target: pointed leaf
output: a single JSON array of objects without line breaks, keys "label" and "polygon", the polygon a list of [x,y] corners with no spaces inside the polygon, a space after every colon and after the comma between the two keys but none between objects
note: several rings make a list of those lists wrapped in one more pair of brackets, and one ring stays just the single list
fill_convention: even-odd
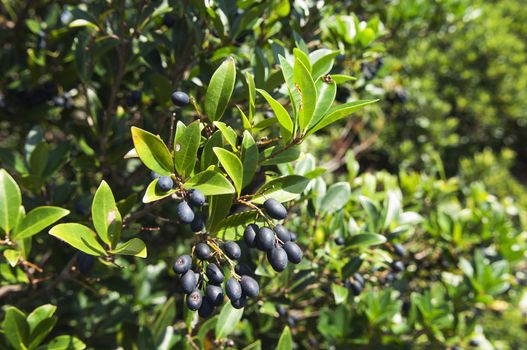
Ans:
[{"label": "pointed leaf", "polygon": [[188,177],[193,171],[200,143],[201,137],[200,122],[197,120],[186,127],[182,122],[178,122],[177,127],[174,145],[174,161],[177,173],[181,175],[184,178]]},{"label": "pointed leaf", "polygon": [[220,162],[222,166],[232,180],[236,189],[237,193],[240,194],[242,188],[243,178],[243,167],[241,162],[239,158],[233,153],[229,151],[219,147],[215,147],[213,150]]},{"label": "pointed leaf", "polygon": [[293,74],[293,81],[295,85],[295,89],[299,90],[302,99],[299,108],[298,119],[298,123],[300,130],[304,131],[313,116],[315,110],[317,99],[317,91],[313,80],[309,71],[299,59],[296,59]]},{"label": "pointed leaf", "polygon": [[205,104],[205,111],[211,121],[216,121],[221,119],[230,99],[234,88],[236,73],[234,59],[230,57],[223,62],[213,75],[207,88]]},{"label": "pointed leaf", "polygon": [[13,267],[17,265],[20,258],[21,254],[18,250],[12,249],[7,249],[3,251],[3,254],[9,265]]},{"label": "pointed leaf", "polygon": [[370,246],[382,244],[386,242],[386,238],[383,236],[378,234],[370,233],[366,233],[362,234],[359,234],[351,237],[350,244],[351,246],[368,247]]},{"label": "pointed leaf", "polygon": [[231,183],[219,172],[214,170],[209,169],[199,173],[195,175],[187,181],[184,185],[184,189],[197,189],[201,191],[206,195],[216,195],[234,193],[235,189]]},{"label": "pointed leaf", "polygon": [[321,78],[316,83],[317,92],[318,96],[315,111],[313,117],[306,128],[309,129],[318,123],[326,114],[335,100],[337,87],[335,82],[331,80],[332,81],[327,82]]},{"label": "pointed leaf", "polygon": [[129,255],[145,258],[147,257],[147,250],[145,244],[141,239],[137,238],[133,238],[128,241],[124,243],[120,244],[114,249],[110,251],[112,254]]},{"label": "pointed leaf", "polygon": [[284,143],[286,143],[290,140],[293,133],[293,122],[287,111],[283,106],[264,90],[260,89],[256,89],[267,101],[273,110],[274,114],[275,114],[281,127],[281,133]]},{"label": "pointed leaf", "polygon": [[96,239],[96,233],[89,228],[83,225],[76,223],[68,223],[64,224],[60,224],[53,227],[49,232],[52,235],[64,241],[70,245],[88,254],[96,256],[107,255],[104,249]]},{"label": "pointed leaf", "polygon": [[104,243],[112,247],[112,239],[114,234],[120,235],[120,230],[122,221],[121,216],[117,208],[113,193],[109,185],[103,180],[96,192],[94,198],[92,205],[92,218],[94,227],[98,235]]},{"label": "pointed leaf", "polygon": [[231,145],[234,150],[237,150],[237,135],[235,130],[231,127],[222,122],[214,122],[213,124],[218,128],[227,142]]},{"label": "pointed leaf", "polygon": [[312,76],[315,81],[320,77],[330,72],[333,66],[335,57],[339,54],[339,51],[329,51],[328,49],[329,53],[324,55],[316,60],[313,64],[312,72]]},{"label": "pointed leaf", "polygon": [[288,326],[286,326],[280,336],[279,341],[277,345],[276,350],[292,350],[293,348],[293,342],[291,332]]},{"label": "pointed leaf", "polygon": [[216,166],[218,162],[217,158],[213,151],[213,147],[223,147],[223,140],[221,131],[216,131],[205,143],[202,151],[201,158],[201,164],[200,166],[203,171],[212,165]]},{"label": "pointed leaf", "polygon": [[59,207],[47,206],[41,206],[30,211],[19,223],[13,233],[12,238],[18,240],[30,237],[38,233],[70,213],[70,211]]},{"label": "pointed leaf", "polygon": [[255,87],[254,78],[249,72],[246,72],[245,75],[246,80],[249,94],[249,115],[248,119],[249,125],[251,125],[254,117],[255,111],[255,107],[256,91]]},{"label": "pointed leaf", "polygon": [[216,339],[222,339],[230,335],[235,329],[242,317],[244,309],[236,309],[229,303],[225,303],[219,315],[215,330]]},{"label": "pointed leaf", "polygon": [[29,342],[29,327],[26,321],[26,317],[24,313],[15,307],[7,307],[5,310],[4,320],[2,324],[3,332],[4,336],[9,343],[16,349],[26,349]]},{"label": "pointed leaf", "polygon": [[297,48],[294,48],[293,51],[294,56],[297,60],[301,61],[310,73],[312,69],[310,60],[308,55],[303,51]]},{"label": "pointed leaf", "polygon": [[251,202],[258,204],[262,204],[267,199],[272,198],[280,202],[286,202],[297,198],[305,189],[310,180],[300,175],[290,175],[271,180],[259,188]]},{"label": "pointed leaf", "polygon": [[0,228],[4,230],[7,234],[17,224],[20,207],[22,203],[21,194],[19,187],[13,178],[4,169],[0,169]]},{"label": "pointed leaf", "polygon": [[293,68],[289,62],[281,55],[279,55],[279,59],[282,71],[290,97],[295,117],[297,116],[299,106],[301,105],[302,96],[298,90],[295,86],[293,79]]},{"label": "pointed leaf", "polygon": [[313,127],[307,132],[307,135],[313,134],[315,132],[336,121],[346,117],[352,113],[364,107],[373,103],[377,102],[379,100],[359,100],[336,106],[331,108],[323,118]]},{"label": "pointed leaf", "polygon": [[145,165],[145,166],[161,175],[169,175],[173,173],[174,169],[173,161],[169,151],[165,143],[161,139],[161,138],[137,127],[132,127],[131,131],[135,149],[140,158]]},{"label": "pointed leaf", "polygon": [[297,144],[294,146],[289,148],[285,150],[282,146],[277,146],[268,148],[264,150],[261,158],[260,159],[261,165],[274,165],[291,162],[297,159],[300,155],[300,150]]}]

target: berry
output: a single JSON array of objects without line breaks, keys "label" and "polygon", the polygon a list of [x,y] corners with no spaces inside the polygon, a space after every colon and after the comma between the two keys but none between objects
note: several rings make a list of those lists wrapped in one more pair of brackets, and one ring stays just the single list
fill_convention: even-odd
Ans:
[{"label": "berry", "polygon": [[190,270],[183,274],[181,278],[182,288],[185,294],[190,294],[196,287],[197,283],[197,279],[195,274],[194,271]]},{"label": "berry", "polygon": [[242,295],[239,299],[233,300],[231,300],[231,304],[234,308],[239,309],[240,309],[246,306],[247,302],[247,299],[245,295]]},{"label": "berry", "polygon": [[351,289],[354,294],[354,295],[358,295],[362,292],[363,286],[357,281],[352,281],[350,285]]},{"label": "berry", "polygon": [[405,255],[405,248],[401,244],[395,243],[393,246],[394,252],[398,255],[402,257]]},{"label": "berry", "polygon": [[405,270],[405,268],[404,264],[400,261],[394,261],[391,266],[392,266],[392,269],[396,272],[401,272]]},{"label": "berry", "polygon": [[394,281],[396,280],[396,276],[395,274],[390,272],[386,277],[385,282],[389,283]]},{"label": "berry", "polygon": [[173,265],[173,269],[175,273],[179,274],[183,274],[187,272],[190,268],[192,263],[192,258],[188,255],[183,255],[178,257],[175,261]]},{"label": "berry", "polygon": [[365,281],[361,274],[359,273],[355,273],[353,276],[353,277],[359,284],[363,286],[365,285]]},{"label": "berry", "polygon": [[259,292],[259,286],[256,280],[255,281],[252,277],[245,275],[241,277],[240,285],[241,283],[242,290],[245,295],[253,298],[258,296]]},{"label": "berry", "polygon": [[195,232],[199,232],[204,230],[205,228],[205,223],[203,217],[203,215],[199,213],[196,213],[194,219],[191,223],[190,226],[192,231]]},{"label": "berry", "polygon": [[275,225],[274,230],[278,238],[284,243],[291,240],[291,235],[289,231],[282,225],[278,224],[279,225]]},{"label": "berry", "polygon": [[160,176],[158,179],[158,181],[156,187],[159,191],[166,192],[172,189],[173,187],[173,181],[171,177],[169,176]]},{"label": "berry", "polygon": [[205,299],[203,299],[201,306],[198,311],[199,316],[202,317],[206,318],[210,316],[214,311],[214,307],[206,297]]},{"label": "berry", "polygon": [[225,290],[228,297],[231,301],[240,299],[242,296],[242,288],[240,284],[236,279],[231,277],[227,281],[225,285]]},{"label": "berry", "polygon": [[224,296],[223,289],[219,286],[214,285],[210,284],[207,284],[205,291],[205,295],[206,297],[210,302],[213,306],[218,306],[222,304],[223,302]]},{"label": "berry", "polygon": [[287,266],[288,258],[288,256],[286,252],[283,248],[279,247],[276,247],[271,250],[267,252],[267,257],[269,262],[275,271],[280,272],[284,271]]},{"label": "berry", "polygon": [[235,266],[235,272],[239,275],[243,275],[254,276],[253,271],[247,264],[243,264],[243,263]]},{"label": "berry", "polygon": [[471,339],[469,342],[469,346],[473,347],[477,347],[481,344],[480,343],[477,339]]},{"label": "berry", "polygon": [[170,13],[168,13],[163,17],[162,24],[170,28],[171,27],[176,23],[177,18],[174,14]]},{"label": "berry", "polygon": [[151,171],[150,174],[150,178],[152,181],[160,177],[161,175],[153,171]]},{"label": "berry", "polygon": [[198,310],[201,306],[203,301],[202,292],[197,289],[193,290],[187,297],[186,302],[189,309],[194,311]]},{"label": "berry", "polygon": [[206,270],[206,274],[209,280],[209,283],[213,284],[218,285],[222,283],[224,279],[224,275],[222,270],[214,263],[209,263],[207,266]]},{"label": "berry", "polygon": [[235,242],[231,241],[228,241],[224,243],[223,248],[224,251],[227,256],[232,259],[237,260],[241,257],[241,250],[239,245]]},{"label": "berry", "polygon": [[277,305],[277,307],[276,308],[279,315],[281,317],[285,316],[287,312],[283,305]]},{"label": "berry", "polygon": [[296,241],[297,240],[297,236],[296,233],[295,233],[291,231],[289,231],[290,233],[290,237],[292,242]]},{"label": "berry", "polygon": [[174,104],[175,105],[179,107],[183,107],[189,104],[190,100],[189,96],[185,92],[179,91],[175,91],[171,96],[172,101]]},{"label": "berry", "polygon": [[250,224],[245,228],[244,233],[244,240],[247,245],[248,246],[252,248],[256,247],[256,237],[259,231],[259,229],[258,225],[254,224]]},{"label": "berry", "polygon": [[85,275],[88,275],[91,271],[93,267],[95,260],[94,256],[85,253],[81,251],[77,253],[76,261],[76,265],[79,272]]},{"label": "berry", "polygon": [[301,260],[303,256],[302,250],[300,248],[296,243],[292,242],[287,242],[282,246],[285,251],[287,255],[288,260],[293,263],[298,264]]},{"label": "berry", "polygon": [[259,230],[259,231],[256,237],[256,245],[260,250],[264,251],[268,251],[272,249],[274,245],[275,241],[275,235],[273,231],[269,228],[268,227],[264,227]]},{"label": "berry", "polygon": [[196,256],[199,258],[197,259],[205,260],[209,259],[211,256],[211,251],[209,246],[205,243],[200,243],[196,245],[195,250]]},{"label": "berry", "polygon": [[177,214],[179,218],[180,221],[185,224],[190,224],[194,219],[195,215],[192,209],[188,204],[187,202],[183,201],[178,204],[177,210]]},{"label": "berry", "polygon": [[281,220],[286,218],[287,216],[287,211],[285,207],[279,202],[274,199],[267,199],[264,203],[263,205],[265,210],[270,217],[274,219]]},{"label": "berry", "polygon": [[335,244],[340,246],[345,244],[345,242],[344,238],[340,237],[336,237],[338,238],[335,238],[334,243],[335,241]]},{"label": "berry", "polygon": [[190,191],[189,201],[192,206],[196,206],[200,207],[204,205],[206,200],[205,196],[202,191],[196,190],[195,189]]}]

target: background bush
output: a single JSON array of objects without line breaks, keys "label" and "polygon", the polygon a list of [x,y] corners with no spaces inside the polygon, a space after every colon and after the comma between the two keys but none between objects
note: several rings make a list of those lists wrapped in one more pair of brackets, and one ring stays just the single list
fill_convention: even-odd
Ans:
[{"label": "background bush", "polygon": [[[10,242],[4,226],[0,231],[0,298],[3,306],[0,348],[93,349],[267,348],[408,349],[522,349],[526,344],[527,282],[525,252],[527,247],[525,178],[527,115],[526,15],[522,1],[308,1],[48,1],[2,1],[0,3],[0,163],[2,170],[0,197],[6,201],[11,176],[20,188],[26,212],[44,205],[67,209],[54,211],[57,220],[92,225],[91,203],[103,179],[111,189],[124,220],[123,239],[141,238],[149,252],[147,258],[116,256],[113,267],[100,258],[89,274],[79,273],[78,250],[47,234],[49,227],[43,227],[31,237]],[[253,75],[255,86],[268,92],[292,111],[278,56],[292,58],[302,55],[295,48],[307,54],[321,48],[335,50],[331,73],[357,77],[337,85],[337,105],[364,99],[380,100],[306,138],[293,158],[259,168],[251,185],[243,189],[248,195],[275,177],[304,176],[307,180],[300,194],[288,203],[287,227],[296,233],[304,254],[303,262],[277,275],[261,255],[253,254],[250,261],[262,289],[259,298],[246,307],[239,322],[224,322],[229,308],[206,320],[187,310],[177,277],[170,268],[175,257],[190,251],[195,234],[177,221],[175,201],[141,203],[151,172],[137,159],[124,157],[134,146],[129,128],[135,126],[161,136],[170,144],[172,118],[187,125],[196,119],[209,126],[205,112],[206,92],[214,72],[229,56],[234,58],[237,80],[222,121],[234,129],[240,145],[245,127],[240,111],[249,115],[252,107],[246,73]],[[255,98],[253,137],[262,144],[283,134],[265,98]],[[196,101],[186,108],[175,108],[170,97],[174,90],[185,91]],[[226,137],[220,146],[232,149]],[[400,272],[395,262],[405,264]]]}]

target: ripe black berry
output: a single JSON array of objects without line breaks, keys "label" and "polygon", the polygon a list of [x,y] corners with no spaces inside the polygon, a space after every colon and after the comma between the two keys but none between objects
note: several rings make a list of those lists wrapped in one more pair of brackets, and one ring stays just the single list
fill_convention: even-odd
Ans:
[{"label": "ripe black berry", "polygon": [[294,264],[298,264],[301,260],[303,256],[302,250],[300,248],[296,243],[292,242],[288,242],[284,243],[283,248],[285,251],[287,255],[288,260]]},{"label": "ripe black berry", "polygon": [[336,237],[338,238],[335,238],[334,242],[336,243],[334,244],[340,245],[344,245],[345,243],[345,242],[344,238],[340,237]]},{"label": "ripe black berry", "polygon": [[197,289],[196,289],[190,293],[187,297],[186,302],[189,309],[194,311],[199,309],[201,307],[203,299],[201,291]]},{"label": "ripe black berry", "polygon": [[278,224],[279,225],[275,225],[274,230],[278,238],[284,243],[291,240],[291,235],[289,231],[282,225]]},{"label": "ripe black berry", "polygon": [[350,285],[351,289],[354,294],[354,295],[358,295],[362,292],[363,286],[357,281],[352,281]]},{"label": "ripe black berry", "polygon": [[192,263],[192,258],[188,255],[184,255],[177,257],[173,265],[173,269],[175,273],[179,274],[183,274],[187,272],[190,268]]},{"label": "ripe black berry", "polygon": [[365,281],[361,274],[359,273],[355,273],[354,275],[353,273],[353,278],[360,284],[363,286],[365,285]]},{"label": "ripe black berry", "polygon": [[169,176],[160,176],[158,179],[158,181],[156,187],[159,191],[166,192],[172,189],[173,187],[173,181],[171,177]]},{"label": "ripe black berry", "polygon": [[259,286],[257,282],[252,277],[245,275],[241,277],[240,285],[241,283],[242,290],[245,295],[249,297],[257,297],[259,293]]},{"label": "ripe black berry", "polygon": [[185,224],[190,224],[194,219],[195,215],[192,209],[188,204],[187,202],[183,201],[178,204],[177,210],[177,214],[180,221]]},{"label": "ripe black berry", "polygon": [[400,261],[394,261],[391,266],[392,266],[392,269],[396,272],[400,272],[404,271],[405,267],[403,263]]},{"label": "ripe black berry", "polygon": [[174,25],[176,22],[177,18],[174,14],[170,13],[167,13],[163,18],[162,22],[165,26],[170,27],[174,26]]},{"label": "ripe black berry", "polygon": [[174,104],[175,105],[179,107],[183,107],[189,104],[190,100],[189,96],[185,92],[179,91],[175,91],[171,96],[172,101]]},{"label": "ripe black berry", "polygon": [[195,248],[195,252],[198,259],[205,260],[209,259],[211,256],[211,251],[209,247],[206,243],[198,243]]},{"label": "ripe black berry", "polygon": [[206,297],[210,302],[213,306],[218,306],[222,304],[223,302],[224,296],[223,289],[219,286],[214,285],[210,284],[207,284],[205,291],[205,295]]},{"label": "ripe black berry", "polygon": [[181,278],[182,288],[185,294],[188,294],[192,292],[196,287],[197,283],[197,279],[195,274],[193,270],[189,270],[184,274],[183,274]]},{"label": "ripe black berry", "polygon": [[200,213],[196,213],[194,219],[191,223],[190,226],[192,231],[195,232],[199,232],[205,229],[205,223],[203,217],[204,216]]},{"label": "ripe black berry", "polygon": [[253,276],[254,274],[252,269],[247,264],[243,264],[243,263],[235,266],[235,272],[239,275],[244,275]]},{"label": "ripe black berry", "polygon": [[207,266],[206,270],[206,274],[209,280],[209,283],[213,284],[218,285],[222,283],[224,279],[224,275],[222,270],[214,263],[209,263]]},{"label": "ripe black berry", "polygon": [[405,247],[400,244],[396,243],[393,245],[394,251],[397,255],[398,255],[402,257],[405,255]]},{"label": "ripe black berry", "polygon": [[254,224],[250,224],[245,228],[244,233],[244,240],[248,247],[254,248],[256,245],[256,237],[259,231],[259,229],[258,225]]},{"label": "ripe black berry", "polygon": [[196,206],[200,207],[204,205],[206,200],[205,195],[201,191],[193,189],[193,190],[190,191],[189,201],[192,206]]},{"label": "ripe black berry", "polygon": [[256,237],[256,245],[260,250],[267,251],[271,250],[273,248],[275,241],[275,236],[274,231],[267,227],[262,227],[259,231]]},{"label": "ripe black berry", "polygon": [[247,299],[245,295],[242,295],[239,299],[231,300],[231,304],[234,308],[239,309],[240,309],[246,306],[247,302]]},{"label": "ripe black berry", "polygon": [[274,219],[281,220],[286,218],[287,216],[287,211],[285,207],[279,202],[274,199],[267,199],[264,203],[263,205],[265,210],[270,217]]},{"label": "ripe black berry", "polygon": [[287,266],[288,258],[288,256],[286,252],[283,248],[279,247],[275,247],[268,251],[267,253],[267,257],[269,262],[275,271],[280,272],[284,271]]},{"label": "ripe black berry", "polygon": [[242,289],[240,284],[235,278],[231,277],[227,281],[225,285],[225,290],[227,295],[230,300],[237,300],[241,298],[242,296]]},{"label": "ripe black berry", "polygon": [[214,311],[214,307],[207,298],[204,298],[202,302],[202,304],[198,311],[199,316],[202,317],[206,318],[210,316]]},{"label": "ripe black berry", "polygon": [[295,242],[297,239],[297,237],[296,233],[295,233],[291,231],[289,231],[290,233],[290,237],[292,242]]},{"label": "ripe black berry", "polygon": [[77,253],[76,261],[76,265],[79,272],[85,275],[88,275],[91,271],[93,267],[95,260],[94,256],[85,253],[81,251]]},{"label": "ripe black berry", "polygon": [[224,251],[227,256],[232,259],[236,260],[240,258],[241,256],[241,250],[239,245],[235,242],[231,241],[228,241],[224,243],[223,248]]}]

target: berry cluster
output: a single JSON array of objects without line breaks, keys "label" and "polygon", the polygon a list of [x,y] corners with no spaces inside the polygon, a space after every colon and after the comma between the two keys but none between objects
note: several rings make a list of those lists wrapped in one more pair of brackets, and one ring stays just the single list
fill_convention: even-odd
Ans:
[{"label": "berry cluster", "polygon": [[[200,235],[201,242],[197,243],[193,248],[194,264],[191,255],[180,255],[175,261],[173,267],[174,272],[179,275],[183,292],[187,295],[186,302],[189,309],[198,311],[200,317],[207,317],[211,315],[216,307],[222,304],[226,295],[234,308],[242,308],[246,306],[248,298],[256,298],[259,294],[259,284],[253,277],[253,271],[249,266],[238,262],[242,254],[241,246],[235,241],[223,241],[209,237],[206,233]],[[257,224],[253,223],[244,228],[244,241],[251,248],[255,247],[267,253],[267,258],[273,269],[279,272],[285,270],[289,261],[296,264],[302,260],[302,252],[299,246],[295,243],[296,235],[280,224],[274,225],[274,230],[269,227],[259,228]],[[192,231],[201,232],[205,227],[203,217],[195,214],[192,208],[205,204],[205,198],[201,192],[196,190],[190,190],[188,194],[188,203],[184,201],[180,202],[177,210],[180,221],[191,225]],[[268,217],[272,219],[282,220],[286,218],[287,210],[282,204],[272,199],[268,199],[263,206]],[[225,274],[226,267],[229,272],[227,280]],[[195,222],[199,217],[199,225]],[[202,229],[197,230],[198,226]]]}]

